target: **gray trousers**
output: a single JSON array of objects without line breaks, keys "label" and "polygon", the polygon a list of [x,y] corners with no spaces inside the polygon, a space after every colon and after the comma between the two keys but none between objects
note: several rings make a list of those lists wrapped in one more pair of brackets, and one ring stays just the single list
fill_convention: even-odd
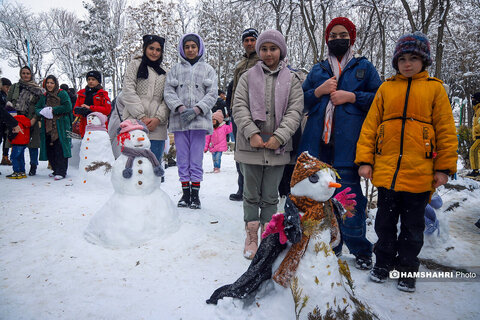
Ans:
[{"label": "gray trousers", "polygon": [[[244,215],[244,222],[259,221],[262,225],[270,221],[272,216],[276,213],[278,201],[278,187],[282,178],[284,167],[284,165],[278,166],[273,166],[251,165],[250,164],[240,163],[240,169],[244,177],[243,201]],[[260,210],[260,217],[259,214],[259,208]]]}]

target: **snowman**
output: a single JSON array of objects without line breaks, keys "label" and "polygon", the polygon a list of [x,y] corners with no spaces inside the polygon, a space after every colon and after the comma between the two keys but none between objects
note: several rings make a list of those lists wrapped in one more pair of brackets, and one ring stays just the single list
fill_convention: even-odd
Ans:
[{"label": "snowman", "polygon": [[117,139],[122,145],[121,154],[114,164],[112,172],[111,181],[114,189],[114,193],[98,212],[93,216],[84,234],[87,241],[109,248],[127,248],[141,245],[152,239],[168,235],[178,230],[179,225],[176,207],[166,193],[160,188],[161,178],[164,172],[156,157],[150,150],[150,141],[148,137],[148,130],[143,122],[130,119],[121,123]]},{"label": "snowman", "polygon": [[[291,291],[294,313],[291,318],[304,319],[352,319],[358,316],[363,319],[372,319],[376,318],[367,305],[363,303],[354,295],[353,283],[347,263],[338,259],[332,249],[340,242],[340,233],[336,216],[346,220],[352,216],[351,211],[356,203],[353,199],[355,195],[347,193],[351,190],[347,188],[332,198],[336,188],[341,187],[336,181],[336,173],[333,168],[305,152],[298,158],[291,180],[291,194],[286,201],[285,212],[274,215],[262,235],[263,240],[248,270],[235,283],[217,289],[206,303],[216,304],[218,300],[224,297],[244,298],[259,288],[262,282],[271,278],[276,283],[271,293],[283,296],[283,290]],[[272,267],[278,264],[278,257],[284,257],[272,277]],[[285,255],[279,255],[287,247],[287,239],[292,243]]]},{"label": "snowman", "polygon": [[106,127],[107,118],[104,114],[97,112],[92,112],[87,117],[87,121],[86,130],[80,148],[80,155],[79,168],[80,172],[79,177],[81,184],[89,187],[108,184],[109,176],[109,171],[115,160]]}]

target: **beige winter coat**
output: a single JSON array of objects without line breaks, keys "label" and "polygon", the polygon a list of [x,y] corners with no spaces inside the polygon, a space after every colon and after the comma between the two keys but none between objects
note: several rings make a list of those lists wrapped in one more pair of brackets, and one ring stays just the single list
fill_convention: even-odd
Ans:
[{"label": "beige winter coat", "polygon": [[[293,147],[291,138],[300,125],[303,108],[303,92],[300,78],[291,70],[292,79],[290,92],[288,100],[288,105],[279,127],[275,130],[275,108],[274,103],[275,91],[274,93],[276,79],[280,70],[270,71],[266,66],[262,64],[263,69],[266,77],[265,94],[266,92],[265,103],[267,117],[267,121],[257,124],[253,121],[250,109],[248,86],[248,72],[245,72],[240,78],[234,98],[232,111],[237,127],[236,147],[234,159],[238,162],[256,165],[264,165],[269,166],[284,165],[290,163]],[[250,137],[261,132],[272,132],[285,148],[285,152],[280,154],[275,154],[275,150],[260,148],[254,148],[250,146]]]},{"label": "beige winter coat", "polygon": [[160,120],[160,123],[155,130],[149,133],[149,140],[167,140],[167,126],[169,115],[169,109],[165,104],[163,96],[166,74],[158,75],[153,68],[148,67],[148,79],[137,79],[137,74],[139,66],[141,62],[141,58],[135,58],[128,66],[124,76],[122,92],[122,100],[125,106],[123,113],[124,120],[129,119],[135,119],[140,120],[145,117],[150,118],[156,118]]}]

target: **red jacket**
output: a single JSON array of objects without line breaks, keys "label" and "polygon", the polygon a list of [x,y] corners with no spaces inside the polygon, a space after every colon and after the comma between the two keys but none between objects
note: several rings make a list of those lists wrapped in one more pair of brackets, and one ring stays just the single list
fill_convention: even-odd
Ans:
[{"label": "red jacket", "polygon": [[[99,89],[93,98],[94,104],[89,107],[92,112],[99,112],[107,116],[111,113],[111,103],[107,91],[103,90],[104,89]],[[83,89],[77,93],[78,95],[73,111],[74,117],[80,117],[80,133],[83,138],[85,131],[85,127],[87,123],[86,118],[82,116],[75,113],[75,107],[81,107],[82,104],[84,104],[86,96],[85,91],[87,90]],[[106,124],[108,128],[108,121]]]},{"label": "red jacket", "polygon": [[31,124],[30,119],[25,116],[21,115],[18,115],[14,116],[23,132],[19,132],[14,139],[9,142],[13,145],[27,145],[30,141],[30,130]]}]

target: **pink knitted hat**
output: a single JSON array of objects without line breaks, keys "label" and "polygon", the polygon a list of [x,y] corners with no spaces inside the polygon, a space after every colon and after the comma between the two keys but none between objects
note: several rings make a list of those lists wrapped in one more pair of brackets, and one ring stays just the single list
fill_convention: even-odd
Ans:
[{"label": "pink knitted hat", "polygon": [[141,121],[134,119],[128,119],[120,123],[120,127],[118,129],[118,134],[120,134],[134,130],[142,130],[146,132],[147,133],[149,132],[145,124]]},{"label": "pink knitted hat", "polygon": [[223,114],[221,110],[218,110],[212,114],[212,118],[218,121],[218,123],[222,123],[224,119],[224,118]]},{"label": "pink knitted hat", "polygon": [[103,114],[99,112],[93,112],[88,115],[94,115],[99,118],[100,122],[101,120],[101,125],[104,126],[105,126],[106,122],[108,118]]},{"label": "pink knitted hat", "polygon": [[256,52],[260,54],[260,49],[263,44],[266,43],[272,43],[278,46],[280,50],[280,60],[282,60],[286,57],[287,53],[287,47],[285,39],[283,35],[279,31],[275,30],[271,29],[273,30],[268,30],[261,33],[256,42]]}]

